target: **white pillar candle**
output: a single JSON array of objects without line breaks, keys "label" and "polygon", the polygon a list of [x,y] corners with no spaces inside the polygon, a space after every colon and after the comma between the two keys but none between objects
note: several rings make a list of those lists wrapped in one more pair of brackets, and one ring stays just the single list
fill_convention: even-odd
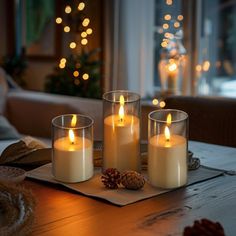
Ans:
[{"label": "white pillar candle", "polygon": [[166,135],[160,134],[161,135],[156,135],[150,138],[148,146],[148,173],[150,184],[157,187],[166,188],[176,188],[185,185],[187,182],[187,143],[186,138],[179,135],[171,135],[170,139],[166,139]]},{"label": "white pillar candle", "polygon": [[60,181],[67,182],[71,182],[69,183],[76,182],[85,181],[93,176],[93,154],[92,141],[88,139],[80,137],[73,137],[73,143],[69,137],[65,137],[55,140],[53,150],[53,174],[56,179]]},{"label": "white pillar candle", "polygon": [[140,171],[140,158],[139,154],[140,150],[139,142],[140,136],[140,122],[138,117],[131,115],[125,115],[121,116],[117,114],[118,115],[110,115],[104,119],[104,141],[105,145],[103,155],[104,155],[103,162],[103,168],[117,168],[119,171],[130,170]]}]

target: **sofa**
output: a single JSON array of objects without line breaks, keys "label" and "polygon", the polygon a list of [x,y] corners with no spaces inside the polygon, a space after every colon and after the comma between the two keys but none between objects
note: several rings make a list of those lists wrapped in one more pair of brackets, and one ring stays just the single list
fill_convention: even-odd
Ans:
[{"label": "sofa", "polygon": [[[31,91],[22,90],[0,70],[0,114],[3,114],[16,129],[22,134],[49,139],[51,136],[51,120],[55,117],[62,114],[79,113],[91,116],[94,120],[94,140],[102,140],[103,132],[103,123],[102,100],[81,98],[61,95],[57,95]],[[236,147],[236,99],[230,98],[210,97],[170,96],[165,99],[166,104],[166,108],[181,109],[188,113],[189,117],[189,139],[199,141],[228,146]],[[148,113],[158,108],[150,103],[142,102],[141,110],[142,114],[141,129],[141,140],[147,140],[148,136]]]},{"label": "sofa", "polygon": [[51,120],[58,115],[65,114],[78,113],[91,116],[94,121],[94,140],[101,140],[102,136],[102,100],[80,98],[61,95],[48,94],[39,92],[35,92],[23,90],[14,90],[7,93],[5,101],[5,105],[3,113],[8,120],[21,134],[35,136],[35,137],[50,138],[51,136]]},{"label": "sofa", "polygon": [[[166,104],[165,109],[177,109],[185,111],[189,116],[189,139],[192,140],[228,146],[236,147],[236,99],[232,98],[221,97],[195,96],[170,96],[165,99]],[[143,106],[142,108],[143,116],[146,120],[143,121],[144,129],[147,129],[147,120],[148,113],[154,110],[153,106]],[[143,138],[147,140],[147,133],[142,133],[144,134]]]}]

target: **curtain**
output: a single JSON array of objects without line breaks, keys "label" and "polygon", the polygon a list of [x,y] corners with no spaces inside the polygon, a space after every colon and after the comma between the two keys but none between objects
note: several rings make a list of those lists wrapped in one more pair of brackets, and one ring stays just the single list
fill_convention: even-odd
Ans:
[{"label": "curtain", "polygon": [[27,46],[39,40],[44,30],[47,23],[51,20],[54,15],[54,0],[26,0],[26,40]]},{"label": "curtain", "polygon": [[105,42],[105,90],[126,89],[139,93],[143,97],[153,92],[154,48],[153,36],[154,34],[154,0],[106,0],[106,6],[105,23],[106,27]]}]

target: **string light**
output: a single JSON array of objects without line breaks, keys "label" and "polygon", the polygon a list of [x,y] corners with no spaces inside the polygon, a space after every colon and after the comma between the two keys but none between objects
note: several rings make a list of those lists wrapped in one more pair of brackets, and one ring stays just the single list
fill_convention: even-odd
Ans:
[{"label": "string light", "polygon": [[64,67],[65,69],[66,63],[66,58],[61,58],[59,66],[59,68],[63,69]]},{"label": "string light", "polygon": [[79,79],[75,79],[74,82],[74,84],[78,86],[80,83]]},{"label": "string light", "polygon": [[67,14],[71,13],[72,10],[70,6],[68,4],[65,8],[65,13],[67,13]]},{"label": "string light", "polygon": [[163,35],[167,38],[170,38],[170,33],[167,32]]},{"label": "string light", "polygon": [[81,33],[81,37],[85,38],[86,36],[87,38],[87,33],[84,31]]},{"label": "string light", "polygon": [[69,31],[70,33],[70,27],[69,26],[65,26],[64,28],[64,32],[68,33]]},{"label": "string light", "polygon": [[89,79],[89,75],[86,73],[85,74],[84,73],[82,77],[84,80],[88,80]]},{"label": "string light", "polygon": [[171,15],[170,14],[166,14],[164,17],[165,20],[171,20]]},{"label": "string light", "polygon": [[61,64],[65,64],[66,62],[66,58],[62,58],[60,61]]},{"label": "string light", "polygon": [[84,2],[80,2],[78,6],[78,10],[81,11],[85,8],[85,3]]},{"label": "string light", "polygon": [[196,66],[196,70],[197,72],[201,72],[202,68],[203,67],[199,64],[197,65]]},{"label": "string light", "polygon": [[180,27],[180,24],[177,20],[174,24],[175,29],[176,28]]},{"label": "string light", "polygon": [[70,46],[71,49],[74,49],[76,47],[76,43],[75,42],[71,42],[69,46]]},{"label": "string light", "polygon": [[92,34],[93,30],[90,28],[89,27],[86,31],[87,34],[90,35]]},{"label": "string light", "polygon": [[154,98],[156,99],[153,99],[152,104],[154,105],[158,105],[159,102],[158,99]]},{"label": "string light", "polygon": [[177,19],[180,21],[182,21],[184,19],[183,15],[178,15]]},{"label": "string light", "polygon": [[79,72],[78,71],[74,71],[73,73],[74,77],[78,77],[79,76]]},{"label": "string light", "polygon": [[166,104],[164,101],[161,101],[160,104],[160,108],[164,108]]},{"label": "string light", "polygon": [[86,45],[88,42],[88,40],[84,38],[84,39],[81,40],[81,44],[84,45]]},{"label": "string light", "polygon": [[202,68],[204,72],[205,70],[205,72],[209,70],[210,66],[210,61],[206,61],[208,60],[204,61]]},{"label": "string light", "polygon": [[60,63],[59,66],[60,70],[61,69],[65,68],[65,64],[64,63]]},{"label": "string light", "polygon": [[170,26],[166,23],[164,24],[163,25],[163,29],[168,29],[169,27]]},{"label": "string light", "polygon": [[[81,43],[82,45],[86,45],[88,44],[88,40],[86,38],[87,36],[92,34],[93,32],[92,28],[86,28],[81,34],[82,40],[81,38]],[[80,84],[80,80],[78,78],[80,74],[79,71],[76,70],[73,72],[73,76],[75,77],[74,83],[75,85],[79,85]],[[67,62],[66,58],[61,58],[60,61],[59,65],[58,65],[60,69],[62,69],[66,67],[66,62]],[[90,19],[87,17],[83,19],[82,24],[83,27],[87,27],[90,23]],[[84,2],[80,2],[77,7],[78,11],[80,11],[84,10],[86,5],[85,4]],[[64,10],[66,14],[70,14],[72,11],[72,9],[70,5],[67,5],[64,9]],[[77,46],[76,42],[73,41],[69,43],[69,47],[74,50]],[[67,33],[71,31],[71,29],[69,25],[65,25],[64,28],[63,27],[65,33]],[[63,21],[64,20],[60,17],[57,17],[55,20],[56,24],[61,24]],[[83,80],[87,80],[89,79],[89,75],[88,73],[84,73],[82,76]],[[78,69],[81,67],[80,63],[76,63],[75,67]]]},{"label": "string light", "polygon": [[85,18],[82,23],[83,26],[86,27],[88,26],[90,22],[89,18]]},{"label": "string light", "polygon": [[164,41],[164,42],[161,43],[162,48],[163,47],[167,47],[168,43]]},{"label": "string light", "polygon": [[172,5],[173,1],[171,0],[166,0],[166,4],[168,5]]},{"label": "string light", "polygon": [[62,18],[61,17],[57,17],[55,21],[56,21],[57,24],[61,24],[62,22]]}]

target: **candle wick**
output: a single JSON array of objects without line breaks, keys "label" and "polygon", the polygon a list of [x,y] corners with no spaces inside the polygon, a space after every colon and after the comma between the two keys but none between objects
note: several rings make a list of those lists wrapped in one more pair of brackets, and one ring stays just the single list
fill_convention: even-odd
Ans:
[{"label": "candle wick", "polygon": [[120,123],[124,123],[124,118],[122,117],[120,117],[119,121]]},{"label": "candle wick", "polygon": [[74,142],[74,141],[72,141],[71,143],[73,146]]}]

